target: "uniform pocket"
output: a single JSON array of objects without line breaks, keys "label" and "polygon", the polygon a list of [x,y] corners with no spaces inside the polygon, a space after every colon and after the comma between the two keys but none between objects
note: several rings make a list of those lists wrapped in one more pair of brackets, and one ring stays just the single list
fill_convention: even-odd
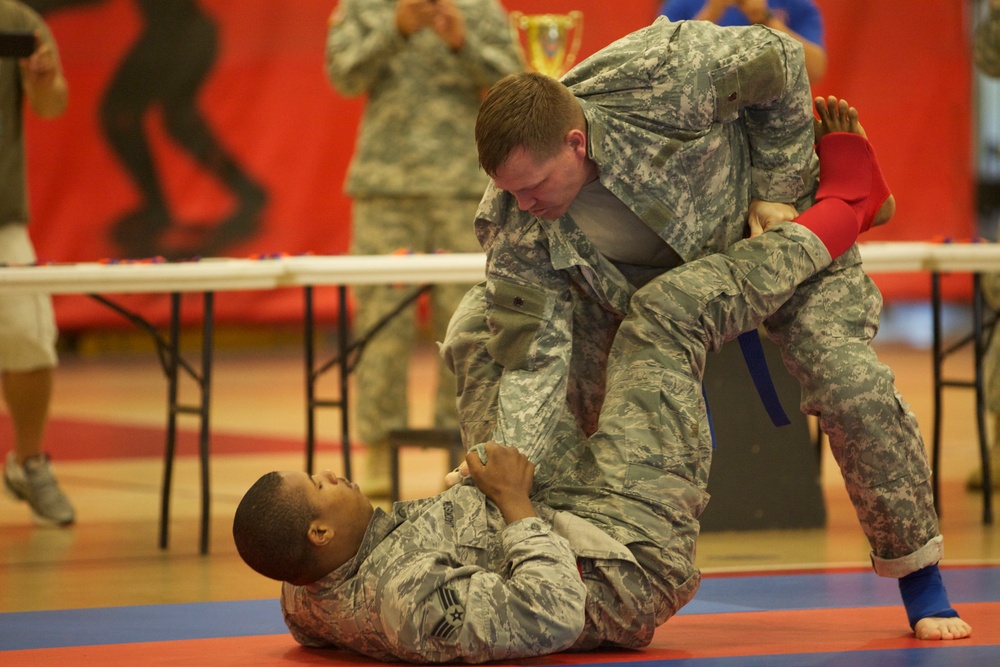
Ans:
[{"label": "uniform pocket", "polygon": [[533,357],[537,352],[536,342],[539,330],[552,313],[552,300],[544,291],[505,281],[496,281],[493,293],[493,301],[488,317],[492,335],[487,343],[487,349],[494,360],[509,370],[531,370],[533,366]]},{"label": "uniform pocket", "polygon": [[784,77],[781,57],[777,50],[772,48],[749,60],[744,60],[741,55],[722,62],[720,67],[710,73],[715,97],[716,119],[721,122],[731,122],[737,119],[740,109],[749,106],[766,103],[780,95],[784,87]]}]

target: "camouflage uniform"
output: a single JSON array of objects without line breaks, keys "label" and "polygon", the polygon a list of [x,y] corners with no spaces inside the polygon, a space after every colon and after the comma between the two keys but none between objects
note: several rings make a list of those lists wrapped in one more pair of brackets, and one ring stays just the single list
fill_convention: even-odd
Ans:
[{"label": "camouflage uniform", "polygon": [[[598,165],[601,182],[687,261],[725,250],[743,236],[750,198],[795,203],[801,211],[811,202],[818,172],[813,146],[811,96],[799,43],[764,27],[722,28],[700,21],[673,23],[663,17],[580,63],[562,79],[580,101],[588,122],[589,155]],[[494,362],[505,368],[496,386],[477,385],[474,393],[462,394],[464,368],[457,371],[460,391],[459,414],[467,444],[492,439],[518,448],[544,467],[551,459],[552,428],[541,415],[547,402],[568,399],[585,433],[593,432],[602,407],[607,350],[623,317],[634,316],[634,289],[623,270],[598,253],[568,214],[557,220],[540,219],[520,210],[513,196],[490,185],[477,214],[477,232],[488,257],[486,296],[480,310],[491,336],[478,363]],[[878,328],[882,297],[861,267],[858,249],[852,248],[825,270],[801,285],[789,301],[763,324],[783,353],[784,363],[802,385],[802,411],[819,416],[872,549],[872,560],[879,575],[898,577],[940,560],[942,550],[924,446],[914,417],[894,386],[892,371],[878,361],[870,343]]]},{"label": "camouflage uniform", "polygon": [[[994,1],[990,7],[989,14],[976,28],[976,34],[973,40],[976,56],[976,64],[987,76],[1000,77],[1000,3]],[[989,342],[983,362],[983,375],[986,379],[986,406],[991,412],[1000,413],[1000,377],[1000,335],[994,333]],[[983,293],[990,308],[1000,311],[1000,274],[988,274],[983,277]]]},{"label": "camouflage uniform", "polygon": [[[784,223],[756,239],[735,244],[728,255],[717,255],[662,275],[635,294],[632,317],[623,323],[609,362],[609,404],[598,432],[588,440],[564,401],[545,403],[539,417],[552,422],[553,452],[536,472],[535,508],[540,516],[505,525],[497,508],[470,484],[457,486],[433,498],[396,503],[390,516],[377,509],[358,554],[336,571],[310,586],[283,585],[282,607],[292,635],[305,646],[341,646],[379,659],[424,662],[507,660],[608,644],[636,648],[649,644],[655,630],[693,596],[701,579],[694,565],[697,516],[705,505],[711,441],[700,385],[706,353],[757,324],[791,295],[795,285],[827,264],[831,258],[818,238],[794,223]],[[490,373],[503,371],[496,365],[476,363],[483,329],[463,330],[464,313],[475,326],[482,294],[473,290],[457,312],[449,347],[451,363],[475,370],[464,389],[474,392],[480,380],[496,385]]]},{"label": "camouflage uniform", "polygon": [[[1000,3],[993,1],[988,16],[977,26],[974,37],[974,49],[975,63],[986,76],[1000,78]],[[994,331],[988,342],[983,364],[984,389],[986,407],[994,414],[995,424],[1000,425],[1000,332]],[[982,277],[982,286],[987,304],[994,310],[1000,310],[1000,274],[987,274]],[[1000,434],[995,434],[991,454],[994,473],[993,484],[995,488],[1000,482]]]},{"label": "camouflage uniform", "polygon": [[[982,371],[985,408],[992,414],[993,424],[992,432],[993,441],[990,449],[991,485],[995,488],[1000,488],[1000,326],[995,325],[986,342],[986,347],[982,363]],[[981,275],[981,284],[986,305],[994,311],[1000,311],[1000,272]],[[971,488],[982,488],[982,469],[976,469],[970,474],[969,483]]]},{"label": "camouflage uniform", "polygon": [[[1000,415],[1000,328],[995,328],[987,342],[982,369],[984,380],[985,404],[988,410]],[[981,284],[986,305],[992,310],[1000,312],[1000,273],[994,273],[981,275]],[[1000,438],[1000,433],[996,437]]]},{"label": "camouflage uniform", "polygon": [[[344,190],[354,199],[351,253],[361,255],[389,254],[400,250],[474,252],[480,250],[470,226],[488,178],[479,170],[474,141],[474,124],[482,92],[502,76],[521,68],[503,10],[495,0],[454,0],[466,22],[466,45],[456,54],[435,34],[426,28],[405,39],[395,24],[396,0],[342,0],[331,18],[326,48],[327,73],[340,94],[368,96]],[[388,430],[407,426],[407,364],[414,337],[414,311],[411,307],[370,342],[358,367],[357,425],[361,439],[376,446],[384,443]],[[411,286],[360,286],[354,289],[357,331],[365,331],[410,292]],[[449,317],[469,285],[440,285],[432,294],[433,331],[438,340],[443,337]],[[455,425],[454,378],[443,372],[439,381],[436,421],[439,425]]]},{"label": "camouflage uniform", "polygon": [[995,78],[1000,76],[1000,4],[993,2],[989,10],[989,14],[976,28],[974,39],[974,56],[976,64],[986,75]]}]

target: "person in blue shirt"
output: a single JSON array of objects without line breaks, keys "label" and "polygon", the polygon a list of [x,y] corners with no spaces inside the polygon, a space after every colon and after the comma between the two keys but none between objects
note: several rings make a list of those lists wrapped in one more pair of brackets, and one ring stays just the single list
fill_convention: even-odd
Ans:
[{"label": "person in blue shirt", "polygon": [[785,33],[803,44],[807,72],[811,83],[815,84],[825,73],[827,65],[822,15],[814,0],[664,0],[659,12],[674,21],[685,20],[707,20],[721,26],[744,26],[754,24],[761,24]]}]

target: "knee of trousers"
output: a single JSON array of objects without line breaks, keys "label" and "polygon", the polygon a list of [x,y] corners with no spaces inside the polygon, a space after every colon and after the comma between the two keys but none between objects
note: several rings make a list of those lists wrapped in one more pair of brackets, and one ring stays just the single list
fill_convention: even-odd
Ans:
[{"label": "knee of trousers", "polygon": [[898,414],[908,412],[908,408],[896,389],[892,371],[877,359],[867,344],[851,345],[832,342],[807,349],[799,347],[791,349],[792,371],[802,388],[802,407],[806,412],[833,415],[838,420],[856,418],[872,421],[883,419],[896,419]]},{"label": "knee of trousers", "polygon": [[574,650],[590,649],[602,645],[611,645],[632,648],[640,648],[650,644],[656,627],[657,593],[648,575],[639,564],[622,560],[582,558],[577,562],[587,591],[586,609],[587,628],[574,646]]},{"label": "knee of trousers", "polygon": [[692,600],[700,585],[702,572],[694,565],[693,551],[687,552],[686,547],[674,548],[659,545],[646,544],[629,546],[641,566],[650,574],[651,600],[656,627],[665,622]]}]

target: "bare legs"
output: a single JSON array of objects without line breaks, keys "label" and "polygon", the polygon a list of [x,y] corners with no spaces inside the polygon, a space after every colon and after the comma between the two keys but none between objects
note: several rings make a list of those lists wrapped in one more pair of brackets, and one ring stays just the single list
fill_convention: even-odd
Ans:
[{"label": "bare legs", "polygon": [[12,420],[15,439],[15,451],[18,464],[23,464],[25,460],[42,453],[42,440],[47,420],[52,389],[54,372],[52,368],[42,368],[29,371],[5,371],[2,375],[3,394]]}]

